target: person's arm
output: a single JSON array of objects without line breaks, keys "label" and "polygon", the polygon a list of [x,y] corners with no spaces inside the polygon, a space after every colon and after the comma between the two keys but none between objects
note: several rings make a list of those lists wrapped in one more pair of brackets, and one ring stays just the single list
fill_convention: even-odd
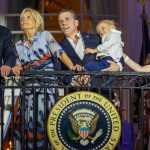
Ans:
[{"label": "person's arm", "polygon": [[64,51],[60,56],[59,54],[59,59],[71,70],[83,71],[85,69],[81,66],[77,64],[75,65],[74,65],[71,60]]},{"label": "person's arm", "polygon": [[10,74],[11,68],[12,67],[15,65],[16,59],[15,51],[15,47],[12,41],[12,35],[9,29],[7,28],[2,29],[4,30],[5,34],[2,36],[4,36],[3,49],[3,56],[2,54],[3,60],[3,64],[0,69],[1,75],[1,76],[6,77]]},{"label": "person's arm", "polygon": [[12,35],[9,29],[6,28],[6,32],[4,36],[3,51],[3,65],[9,66],[12,67],[15,65],[16,61],[15,48],[14,44],[12,40]]},{"label": "person's arm", "polygon": [[110,64],[110,67],[107,68],[100,71],[121,71],[120,68],[120,66],[116,63],[113,61],[108,61],[110,60],[106,61]]},{"label": "person's arm", "polygon": [[50,49],[50,51],[53,55],[53,56],[58,58],[71,70],[75,70],[79,71],[84,70],[82,69],[84,68],[79,65],[75,65],[75,67],[71,60],[64,51],[60,45],[59,45],[50,32],[45,32],[46,34],[47,42]]},{"label": "person's arm", "polygon": [[65,52],[63,52],[59,57],[60,60],[71,70],[73,70],[74,66],[72,62],[68,56],[67,56]]},{"label": "person's arm", "polygon": [[135,62],[127,56],[125,54],[123,55],[124,61],[129,67],[135,71],[140,72],[150,72],[150,65],[148,65],[142,66]]}]

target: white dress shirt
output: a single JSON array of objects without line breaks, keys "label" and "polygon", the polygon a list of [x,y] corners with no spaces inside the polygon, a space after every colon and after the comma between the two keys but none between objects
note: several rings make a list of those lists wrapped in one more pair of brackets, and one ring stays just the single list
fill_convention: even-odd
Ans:
[{"label": "white dress shirt", "polygon": [[74,42],[73,39],[69,38],[67,38],[74,49],[77,54],[80,58],[82,60],[83,60],[85,47],[84,42],[81,36],[80,32],[77,34],[78,38],[77,43]]}]

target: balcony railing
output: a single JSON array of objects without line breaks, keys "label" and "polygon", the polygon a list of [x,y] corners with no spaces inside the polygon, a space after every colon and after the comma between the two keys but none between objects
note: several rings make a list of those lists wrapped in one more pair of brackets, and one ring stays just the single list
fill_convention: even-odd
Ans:
[{"label": "balcony railing", "polygon": [[[116,105],[118,111],[122,122],[122,134],[119,142],[117,146],[118,149],[122,149],[125,147],[132,149],[135,149],[137,139],[140,138],[140,145],[141,149],[145,150],[145,145],[144,138],[148,129],[146,129],[147,125],[145,123],[149,116],[147,109],[150,109],[148,104],[150,97],[150,75],[147,73],[125,72],[100,72],[102,73],[94,72],[90,73],[84,72],[65,72],[51,71],[40,72],[42,71],[34,72],[33,71],[27,72],[23,71],[19,77],[11,76],[5,80],[1,80],[1,98],[0,123],[0,149],[4,150],[5,140],[8,130],[11,132],[10,140],[12,143],[11,149],[23,149],[27,149],[28,133],[27,129],[29,125],[26,119],[27,112],[26,103],[26,99],[25,95],[32,95],[33,105],[32,115],[33,119],[30,123],[34,126],[32,127],[33,139],[33,149],[37,149],[37,134],[36,129],[38,128],[38,124],[36,120],[38,119],[39,112],[36,111],[40,108],[39,104],[40,102],[37,96],[37,92],[43,95],[43,100],[44,104],[42,109],[45,117],[43,122],[44,132],[43,138],[44,144],[43,150],[51,149],[48,146],[49,141],[47,135],[47,120],[49,113],[46,109],[52,107],[48,105],[48,95],[49,89],[54,92],[52,94],[55,101],[70,93],[77,91],[92,91],[100,94],[104,96],[112,102],[114,101]],[[130,128],[128,138],[124,130],[124,121],[128,121],[127,122]],[[19,135],[21,145],[18,148],[16,142],[16,137],[18,133]],[[20,124],[18,127],[21,133],[16,132],[16,125]],[[137,130],[136,125],[138,125],[138,133]]]}]

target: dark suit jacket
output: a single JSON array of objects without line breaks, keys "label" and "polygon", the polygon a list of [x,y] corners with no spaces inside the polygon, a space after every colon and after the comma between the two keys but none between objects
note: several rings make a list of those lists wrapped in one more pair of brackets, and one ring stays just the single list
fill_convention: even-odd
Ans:
[{"label": "dark suit jacket", "polygon": [[[74,65],[77,64],[83,65],[90,62],[96,61],[96,55],[90,54],[85,54],[83,60],[80,59],[78,55],[77,55],[75,51],[66,37],[64,37],[64,39],[59,43],[62,48],[66,53],[72,61]],[[97,34],[93,34],[81,33],[81,35],[83,39],[85,47],[85,49],[88,48],[96,48],[100,43],[101,45],[101,40],[99,36]],[[68,70],[68,68],[63,64],[61,64],[62,68],[62,70]]]},{"label": "dark suit jacket", "polygon": [[15,47],[12,40],[12,35],[9,29],[5,27],[0,25],[0,66],[4,65],[8,65],[8,66],[12,67],[14,66],[16,62]]}]

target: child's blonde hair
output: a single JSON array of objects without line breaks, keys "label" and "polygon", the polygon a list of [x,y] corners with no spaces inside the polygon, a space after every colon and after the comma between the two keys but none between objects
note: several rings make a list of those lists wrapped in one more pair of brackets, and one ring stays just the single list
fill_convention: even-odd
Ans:
[{"label": "child's blonde hair", "polygon": [[97,24],[96,27],[96,31],[98,31],[98,26],[102,23],[108,24],[109,26],[113,26],[111,27],[115,29],[116,27],[116,22],[114,20],[102,19],[104,20],[100,20]]}]

